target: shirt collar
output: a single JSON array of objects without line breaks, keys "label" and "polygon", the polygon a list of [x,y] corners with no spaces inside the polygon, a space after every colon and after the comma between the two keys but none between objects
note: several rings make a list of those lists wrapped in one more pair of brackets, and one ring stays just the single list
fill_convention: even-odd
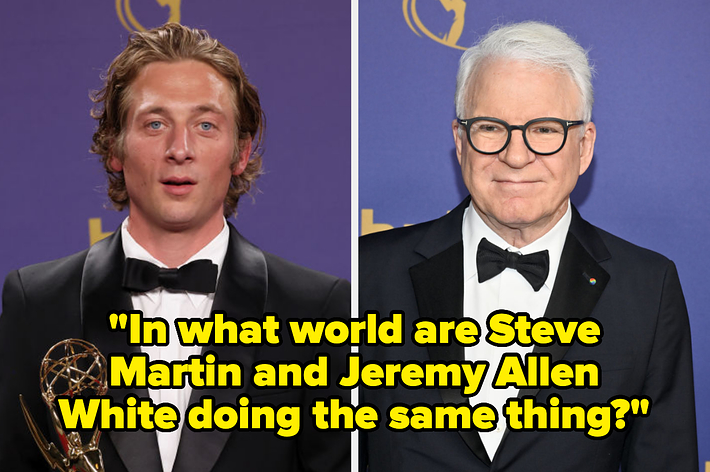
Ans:
[{"label": "shirt collar", "polygon": [[[208,259],[218,266],[217,280],[219,280],[229,241],[229,228],[225,218],[223,228],[217,236],[180,266],[181,267],[195,260]],[[130,234],[128,230],[128,226],[129,216],[123,222],[121,226],[121,235],[124,254],[126,258],[134,258],[150,262],[162,268],[167,268],[168,266],[153,256],[134,239]],[[209,295],[205,294],[186,292],[193,304],[197,306]],[[159,288],[145,293],[154,303],[157,299],[157,296],[161,289]]]},{"label": "shirt collar", "polygon": [[462,234],[464,246],[464,280],[467,281],[471,278],[477,276],[476,255],[479,242],[483,238],[503,249],[524,254],[528,254],[548,249],[550,266],[545,285],[551,290],[554,283],[572,217],[571,210],[571,203],[568,199],[567,211],[551,230],[539,238],[523,248],[517,248],[508,244],[505,240],[491,229],[476,212],[471,201],[464,213],[462,228]]}]

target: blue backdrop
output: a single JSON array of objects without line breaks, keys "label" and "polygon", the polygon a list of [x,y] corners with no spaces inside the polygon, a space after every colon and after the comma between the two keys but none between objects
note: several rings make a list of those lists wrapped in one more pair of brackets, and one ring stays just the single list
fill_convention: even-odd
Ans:
[{"label": "blue backdrop", "polygon": [[585,219],[623,238],[666,255],[676,261],[687,300],[693,336],[696,397],[701,465],[710,460],[710,407],[707,402],[710,385],[710,321],[706,312],[710,302],[705,264],[708,256],[706,236],[710,233],[710,207],[706,182],[710,172],[706,120],[710,104],[708,77],[710,73],[710,3],[698,0],[625,2],[603,0],[585,4],[556,0],[489,2],[454,0],[359,0],[359,158],[360,232],[367,232],[410,224],[438,217],[457,205],[467,193],[461,179],[451,132],[454,109],[455,74],[462,48],[469,47],[494,24],[528,20],[546,21],[563,28],[588,49],[597,70],[593,119],[598,129],[594,161],[571,197]]}]

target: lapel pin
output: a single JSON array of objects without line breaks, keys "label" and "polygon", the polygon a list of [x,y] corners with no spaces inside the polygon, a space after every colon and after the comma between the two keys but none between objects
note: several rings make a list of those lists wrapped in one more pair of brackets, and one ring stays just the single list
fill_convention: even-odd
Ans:
[{"label": "lapel pin", "polygon": [[588,283],[593,286],[597,283],[597,279],[593,277],[591,277],[585,272],[582,273],[583,277],[587,279]]}]

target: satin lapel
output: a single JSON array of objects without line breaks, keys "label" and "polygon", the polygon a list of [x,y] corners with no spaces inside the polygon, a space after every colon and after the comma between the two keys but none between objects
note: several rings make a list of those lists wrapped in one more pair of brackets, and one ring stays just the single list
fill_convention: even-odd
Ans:
[{"label": "satin lapel", "polygon": [[[427,260],[410,268],[409,272],[414,287],[420,318],[430,318],[434,319],[453,318],[459,319],[463,317],[463,268],[462,264],[463,252],[463,243],[460,241],[442,252]],[[428,350],[431,360],[459,360],[464,359],[464,348],[456,342],[444,345],[429,345]],[[441,389],[442,393],[451,391],[456,393],[459,400],[463,398],[458,393],[459,389]]]},{"label": "satin lapel", "polygon": [[[610,279],[609,275],[598,263],[612,257],[594,227],[582,219],[575,207],[572,206],[572,219],[566,239],[552,292],[544,316],[550,319],[566,319],[574,318],[581,319],[590,316]],[[563,358],[570,346],[562,346],[555,344],[546,347],[534,346],[533,353],[550,353],[552,363]],[[518,397],[538,395],[539,388],[519,389]],[[499,451],[504,447],[510,434],[510,429],[506,429],[498,450]],[[590,283],[594,278],[594,284]]]},{"label": "satin lapel", "polygon": [[[268,290],[267,266],[263,253],[239,234],[230,224],[230,241],[218,284],[212,311],[224,313],[226,317],[237,319],[252,318],[262,318],[264,311]],[[212,470],[229,437],[230,432],[210,431],[195,432],[185,426],[182,431],[181,439],[173,472],[206,472]],[[209,350],[215,352],[220,361],[239,362],[242,366],[245,386],[249,381],[249,374],[255,358],[255,348],[247,345],[207,346],[202,352]],[[237,397],[248,390],[207,388],[201,390],[193,389],[190,404],[199,403],[201,396],[212,396],[216,405],[221,403],[236,404]]]},{"label": "satin lapel", "polygon": [[[571,318],[582,319],[590,316],[610,279],[609,275],[598,263],[608,259],[610,255],[593,226],[582,219],[573,206],[573,216],[569,231],[566,239],[555,282],[544,317],[552,319],[567,319]],[[557,343],[547,347],[535,346],[533,353],[550,353],[552,363],[563,358],[570,346],[562,346]],[[536,395],[540,389],[522,389],[518,396],[529,395]]]},{"label": "satin lapel", "polygon": [[[106,357],[114,353],[139,353],[140,347],[128,345],[126,331],[109,331],[108,314],[115,312],[129,312],[133,308],[129,292],[122,288],[124,257],[121,240],[120,231],[116,231],[113,235],[93,245],[89,251],[82,274],[81,313],[85,339],[97,346]],[[119,432],[111,431],[108,435],[129,472],[163,472],[155,432]],[[147,389],[109,389],[107,394],[117,402],[123,403],[125,396],[132,393],[139,398],[149,398]]]},{"label": "satin lapel", "polygon": [[[463,244],[461,232],[463,213],[470,201],[469,197],[448,215],[435,222],[415,250],[428,259],[409,269],[415,293],[420,317],[437,319],[446,318],[455,318],[459,319],[463,317]],[[447,362],[465,359],[464,348],[456,342],[445,345],[428,345],[429,360]],[[491,463],[478,433],[474,431],[459,431],[460,436],[475,455],[487,466]],[[462,396],[459,389],[441,388],[440,392],[444,403],[468,404],[469,400]]]},{"label": "satin lapel", "polygon": [[[409,269],[415,292],[420,318],[430,318],[434,319],[447,318],[454,318],[459,319],[463,317],[463,269],[462,265],[463,251],[463,243],[460,241],[451,247],[431,258]],[[452,343],[445,345],[429,345],[428,350],[431,360],[459,360],[464,359],[464,347],[457,343]],[[443,397],[445,392],[454,392],[459,402],[463,400],[458,389],[441,389]]]}]

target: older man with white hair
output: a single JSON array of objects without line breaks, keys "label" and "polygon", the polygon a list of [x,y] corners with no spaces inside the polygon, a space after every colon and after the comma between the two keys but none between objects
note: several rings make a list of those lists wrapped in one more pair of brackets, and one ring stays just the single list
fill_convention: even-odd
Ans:
[{"label": "older man with white hair", "polygon": [[[404,311],[408,330],[420,319],[455,321],[471,317],[481,328],[480,343],[464,346],[456,342],[416,346],[408,337],[404,346],[363,346],[364,360],[410,360],[447,363],[456,362],[488,363],[487,373],[476,395],[464,397],[458,388],[414,389],[363,389],[363,401],[375,405],[384,415],[392,405],[485,405],[497,420],[492,428],[447,427],[423,433],[413,420],[404,433],[382,425],[362,441],[370,471],[494,470],[517,471],[698,471],[689,321],[675,265],[665,257],[633,245],[585,222],[570,202],[570,194],[593,158],[596,128],[591,119],[593,96],[590,65],[585,50],[564,32],[546,23],[526,22],[493,28],[481,41],[463,54],[458,71],[453,135],[464,182],[471,196],[441,219],[362,238],[360,257],[360,309],[386,314],[393,310]],[[485,336],[498,333],[489,315],[502,312],[520,321],[519,329],[538,320],[550,320],[549,326],[573,327],[575,320],[591,319],[599,329],[598,342],[563,342],[548,334],[531,342],[492,343]],[[599,380],[553,381],[547,384],[532,375],[527,360],[534,357],[556,365],[591,365]],[[648,400],[647,416],[627,415],[624,424],[617,422],[616,409],[609,404],[615,398]],[[514,356],[527,373],[525,381],[492,385],[497,373],[509,369]],[[583,413],[566,422],[559,412],[574,407]],[[529,405],[525,415],[513,405]]]}]

